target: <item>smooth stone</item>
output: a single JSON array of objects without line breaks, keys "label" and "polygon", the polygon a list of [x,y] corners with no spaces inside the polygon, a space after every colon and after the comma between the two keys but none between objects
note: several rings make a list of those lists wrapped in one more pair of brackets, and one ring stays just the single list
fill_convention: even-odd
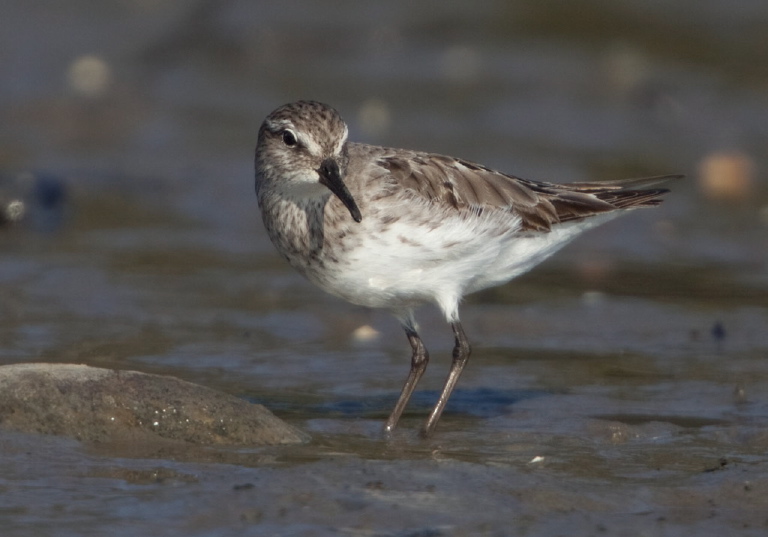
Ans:
[{"label": "smooth stone", "polygon": [[308,441],[309,436],[279,419],[262,405],[254,404],[224,393],[172,377],[122,370],[105,369],[73,364],[24,363],[0,366],[0,426],[17,431],[68,436],[85,442],[102,443],[121,441],[168,440],[208,446],[255,446],[302,443]]}]

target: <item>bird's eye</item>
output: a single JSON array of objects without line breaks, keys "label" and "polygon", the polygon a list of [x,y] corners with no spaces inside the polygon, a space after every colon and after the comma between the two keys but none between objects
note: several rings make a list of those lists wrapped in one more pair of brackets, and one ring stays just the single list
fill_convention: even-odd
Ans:
[{"label": "bird's eye", "polygon": [[282,132],[282,140],[285,145],[291,147],[297,145],[297,139],[295,133],[292,131],[287,129]]}]

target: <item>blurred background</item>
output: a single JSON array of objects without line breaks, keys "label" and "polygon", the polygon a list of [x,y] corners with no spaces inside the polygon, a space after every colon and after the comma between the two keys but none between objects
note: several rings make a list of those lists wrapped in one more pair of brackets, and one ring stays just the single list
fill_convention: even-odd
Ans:
[{"label": "blurred background", "polygon": [[301,341],[346,346],[350,338],[372,339],[395,324],[366,312],[374,327],[360,321],[361,311],[317,292],[280,262],[265,237],[253,194],[252,152],[260,122],[276,106],[301,98],[325,101],[336,107],[350,124],[352,140],[432,151],[470,159],[527,178],[565,182],[676,173],[688,175],[659,210],[632,215],[588,235],[520,282],[470,300],[530,304],[551,296],[655,295],[664,300],[715,308],[694,332],[721,321],[720,305],[764,306],[768,301],[768,197],[765,176],[768,141],[768,10],[763,2],[579,2],[443,2],[438,6],[407,3],[197,1],[126,0],[102,2],[5,2],[0,19],[0,199],[3,211],[0,266],[1,305],[0,360],[147,361],[155,368],[202,363],[227,369],[266,351],[296,353]]},{"label": "blurred background", "polygon": [[[728,316],[721,306],[754,308],[743,314],[752,319],[768,301],[768,190],[765,179],[768,138],[768,7],[761,1],[600,2],[445,2],[438,4],[335,2],[287,2],[126,0],[99,2],[5,2],[0,17],[0,199],[4,221],[0,233],[0,360],[116,361],[160,368],[195,367],[230,369],[257,361],[273,372],[263,353],[317,353],[317,345],[358,355],[349,342],[376,338],[380,331],[400,331],[392,322],[321,294],[278,259],[264,234],[253,193],[252,153],[260,122],[276,106],[305,97],[334,105],[350,124],[351,139],[461,156],[526,178],[564,182],[678,173],[687,175],[659,210],[640,212],[589,234],[518,283],[471,298],[470,303],[528,305],[557,296],[600,301],[607,296],[654,296],[708,315],[679,329],[705,332]],[[510,307],[479,344],[507,345],[496,331],[519,333]],[[740,318],[725,327],[729,334],[746,326]],[[391,352],[407,351],[404,341],[394,341]],[[528,346],[546,344],[537,333]]]},{"label": "blurred background", "polygon": [[[636,213],[589,234],[519,282],[472,297],[464,315],[476,345],[507,349],[644,347],[649,341],[628,336],[652,318],[659,324],[657,342],[735,336],[733,346],[763,344],[768,293],[768,190],[765,179],[768,150],[768,9],[764,2],[578,2],[445,2],[438,4],[335,2],[157,1],[129,0],[101,2],[6,2],[0,18],[0,198],[4,207],[0,240],[0,361],[50,360],[163,370],[212,382],[248,378],[248,389],[272,390],[285,384],[306,394],[306,381],[328,391],[395,390],[407,366],[407,345],[387,315],[351,307],[316,290],[281,263],[264,234],[253,193],[252,153],[260,122],[275,106],[304,97],[334,105],[349,122],[352,140],[453,154],[528,178],[563,182],[684,173],[661,209]],[[600,332],[573,319],[592,303],[608,309]],[[451,339],[435,312],[425,311],[421,323],[440,331],[433,339],[437,350],[450,349]],[[645,319],[637,319],[637,303],[621,306],[627,296],[653,300]],[[609,305],[628,309],[624,320]],[[656,311],[662,302],[678,309]]]},{"label": "blurred background", "polygon": [[[548,485],[557,489],[571,475],[585,476],[577,496],[611,497],[614,486],[639,487],[625,476],[649,476],[663,466],[682,483],[725,453],[731,459],[764,463],[768,376],[768,6],[764,0],[587,0],[576,2],[529,0],[414,2],[309,1],[13,0],[0,5],[0,364],[33,361],[70,362],[171,374],[259,401],[320,439],[297,458],[314,460],[318,452],[354,454],[362,459],[380,456],[379,431],[408,371],[409,347],[397,323],[384,312],[371,312],[331,298],[300,278],[276,255],[263,230],[253,190],[253,152],[259,126],[270,110],[296,99],[322,100],[337,108],[349,124],[351,140],[457,155],[525,178],[566,182],[683,173],[660,208],[633,213],[589,233],[526,276],[466,299],[461,318],[476,352],[439,427],[451,437],[442,456],[504,467],[505,483],[521,483],[517,468],[542,450],[559,462]],[[418,318],[433,360],[402,426],[415,431],[443,382],[453,339],[438,313],[426,307]],[[40,483],[20,473],[11,486],[31,495],[0,513],[39,513],[40,528],[52,514],[82,530],[77,514],[55,508],[72,497],[69,483],[52,486],[49,477],[67,473],[69,462],[53,469],[36,460]],[[157,509],[185,518],[191,505],[149,495],[124,505],[133,489],[119,484],[79,496],[84,513],[101,513],[103,497],[131,508],[103,519],[128,524]],[[641,481],[650,492],[633,509],[661,509],[690,495],[656,496],[656,481]],[[481,480],[469,486],[483,500],[501,490]],[[767,483],[762,466],[750,466],[753,483]],[[12,475],[18,459],[6,458],[1,475]],[[49,496],[32,509],[41,482]],[[640,448],[635,452],[610,450],[626,442]],[[407,447],[396,458],[416,457]]]}]

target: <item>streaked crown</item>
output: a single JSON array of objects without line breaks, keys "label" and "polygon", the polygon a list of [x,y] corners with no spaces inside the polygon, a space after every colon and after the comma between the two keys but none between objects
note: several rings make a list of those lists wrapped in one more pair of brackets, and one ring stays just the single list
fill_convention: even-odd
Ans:
[{"label": "streaked crown", "polygon": [[346,163],[345,145],[349,130],[340,115],[333,107],[314,101],[299,101],[278,107],[267,117],[260,128],[256,153],[257,190],[261,182],[273,180],[304,182],[317,182],[318,178],[317,170],[326,158],[335,158],[343,168]]}]

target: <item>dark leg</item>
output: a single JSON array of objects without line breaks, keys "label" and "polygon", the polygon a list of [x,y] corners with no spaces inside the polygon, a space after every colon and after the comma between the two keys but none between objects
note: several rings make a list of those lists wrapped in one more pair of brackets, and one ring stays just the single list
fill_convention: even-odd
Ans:
[{"label": "dark leg", "polygon": [[427,420],[422,431],[422,436],[429,436],[433,431],[467,362],[471,352],[471,349],[460,322],[456,321],[451,324],[455,337],[455,345],[453,351],[453,359],[449,374],[442,392],[438,401]]},{"label": "dark leg", "polygon": [[396,404],[385,425],[385,432],[389,433],[393,431],[399,420],[415,388],[426,368],[429,360],[429,355],[412,323],[408,323],[403,325],[409,342],[412,348],[412,358],[410,371],[404,386]]}]

